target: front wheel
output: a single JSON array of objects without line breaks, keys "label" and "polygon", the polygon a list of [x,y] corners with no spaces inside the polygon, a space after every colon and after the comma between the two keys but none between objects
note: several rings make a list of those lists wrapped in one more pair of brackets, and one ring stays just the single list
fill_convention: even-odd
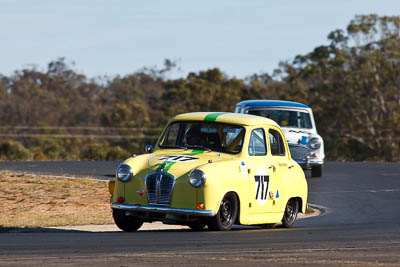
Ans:
[{"label": "front wheel", "polygon": [[286,228],[291,228],[295,222],[296,221],[299,208],[299,203],[296,199],[292,198],[287,202],[285,210],[282,221],[283,226]]},{"label": "front wheel", "polygon": [[217,215],[211,218],[208,223],[208,227],[210,230],[229,231],[232,227],[236,219],[238,212],[238,199],[236,195],[237,194],[231,193],[226,194],[221,202]]},{"label": "front wheel", "polygon": [[126,216],[125,211],[123,210],[113,209],[113,217],[116,225],[122,230],[128,232],[132,232],[136,231],[143,225],[143,221],[139,218],[135,216]]}]

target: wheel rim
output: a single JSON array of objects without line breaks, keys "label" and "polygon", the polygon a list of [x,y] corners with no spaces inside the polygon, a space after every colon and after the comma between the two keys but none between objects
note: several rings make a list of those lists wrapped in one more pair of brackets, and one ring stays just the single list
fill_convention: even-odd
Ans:
[{"label": "wheel rim", "polygon": [[223,225],[229,225],[231,221],[232,217],[232,204],[230,200],[228,199],[224,199],[221,204],[220,220]]},{"label": "wheel rim", "polygon": [[291,223],[295,220],[297,214],[296,211],[296,204],[295,200],[289,200],[286,206],[285,212],[285,216],[288,222]]}]

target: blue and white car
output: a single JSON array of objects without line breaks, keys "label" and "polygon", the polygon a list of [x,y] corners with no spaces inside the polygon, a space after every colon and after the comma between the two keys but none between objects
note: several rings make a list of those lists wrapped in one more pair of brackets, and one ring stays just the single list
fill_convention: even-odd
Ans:
[{"label": "blue and white car", "polygon": [[322,138],[317,132],[312,110],[309,106],[297,102],[273,100],[247,100],[239,103],[235,106],[235,112],[240,113],[256,115],[272,119],[280,125],[288,142],[292,156],[304,169],[311,169],[312,177],[322,177],[323,166],[325,157],[324,148],[324,143]]}]

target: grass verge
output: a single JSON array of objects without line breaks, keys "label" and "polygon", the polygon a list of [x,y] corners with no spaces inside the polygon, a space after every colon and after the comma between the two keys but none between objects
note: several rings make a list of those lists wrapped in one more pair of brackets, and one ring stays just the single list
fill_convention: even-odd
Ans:
[{"label": "grass verge", "polygon": [[71,178],[44,176],[6,171],[0,171],[0,231],[12,228],[40,228],[54,226],[86,225],[93,224],[112,224],[113,222],[111,211],[109,204],[109,195],[107,182],[88,178]]}]

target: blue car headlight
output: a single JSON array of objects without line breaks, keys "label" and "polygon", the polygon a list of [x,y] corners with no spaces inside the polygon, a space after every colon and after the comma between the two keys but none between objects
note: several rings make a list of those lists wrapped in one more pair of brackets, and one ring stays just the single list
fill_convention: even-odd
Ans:
[{"label": "blue car headlight", "polygon": [[205,184],[206,180],[206,175],[203,171],[199,170],[195,169],[197,170],[193,170],[189,175],[189,181],[192,186],[197,188]]},{"label": "blue car headlight", "polygon": [[122,165],[119,165],[116,171],[116,175],[119,180],[123,182],[127,182],[132,176],[133,172],[132,168],[128,165],[124,164],[120,164]]}]

